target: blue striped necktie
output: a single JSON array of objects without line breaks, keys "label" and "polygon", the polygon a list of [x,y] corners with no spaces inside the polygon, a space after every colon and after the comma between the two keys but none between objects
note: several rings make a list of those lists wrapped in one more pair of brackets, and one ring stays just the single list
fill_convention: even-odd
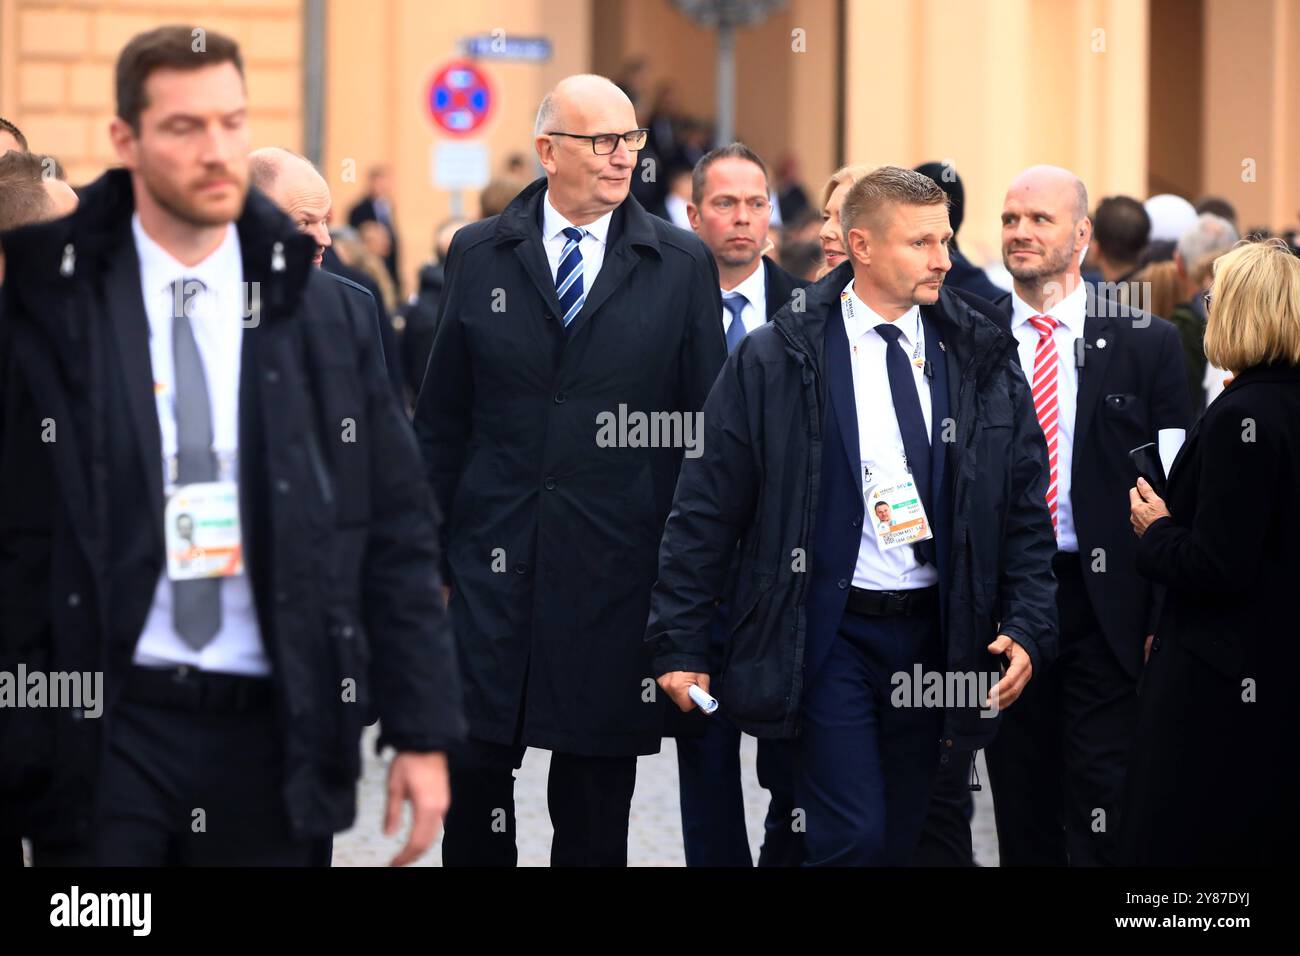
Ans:
[{"label": "blue striped necktie", "polygon": [[579,245],[586,232],[575,227],[567,227],[562,230],[568,241],[564,246],[556,276],[556,289],[562,311],[563,324],[567,327],[580,311],[585,300],[583,277],[583,260]]}]

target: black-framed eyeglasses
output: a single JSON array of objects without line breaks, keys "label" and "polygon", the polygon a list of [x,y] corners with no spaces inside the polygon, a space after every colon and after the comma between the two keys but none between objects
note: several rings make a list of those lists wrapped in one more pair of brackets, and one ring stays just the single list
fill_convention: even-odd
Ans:
[{"label": "black-framed eyeglasses", "polygon": [[546,135],[559,136],[590,140],[595,155],[608,155],[614,153],[620,139],[625,143],[630,151],[638,151],[644,147],[647,139],[649,130],[645,128],[641,128],[622,133],[609,133],[592,135],[571,133],[558,131],[551,131]]}]

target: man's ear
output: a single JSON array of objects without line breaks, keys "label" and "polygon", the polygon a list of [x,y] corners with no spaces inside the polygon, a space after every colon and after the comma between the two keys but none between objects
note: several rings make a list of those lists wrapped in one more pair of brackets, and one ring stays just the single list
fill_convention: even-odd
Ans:
[{"label": "man's ear", "polygon": [[869,233],[863,228],[852,228],[847,235],[847,251],[851,260],[866,265],[870,265],[871,251],[871,242]]},{"label": "man's ear", "polygon": [[554,141],[550,136],[540,135],[535,138],[535,147],[541,167],[548,173],[554,174],[556,170]]},{"label": "man's ear", "polygon": [[686,209],[689,222],[693,230],[698,232],[700,224],[700,214],[697,206],[692,201],[688,201]]},{"label": "man's ear", "polygon": [[1076,251],[1080,251],[1087,247],[1091,242],[1092,236],[1092,224],[1090,218],[1085,216],[1080,222],[1079,226],[1076,232]]},{"label": "man's ear", "polygon": [[129,170],[137,169],[138,142],[135,132],[127,122],[119,117],[114,117],[110,123],[109,134],[112,145],[120,163]]}]

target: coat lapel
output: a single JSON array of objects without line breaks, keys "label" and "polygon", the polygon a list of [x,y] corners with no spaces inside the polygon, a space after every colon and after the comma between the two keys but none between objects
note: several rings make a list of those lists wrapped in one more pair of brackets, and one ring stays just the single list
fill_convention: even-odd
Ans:
[{"label": "coat lapel", "polygon": [[[1086,316],[1084,328],[1085,360],[1079,371],[1076,419],[1073,442],[1075,448],[1081,448],[1086,439],[1101,397],[1106,370],[1115,345],[1114,337],[1111,333],[1111,321],[1098,306],[1094,286],[1088,284]],[[1076,454],[1073,459],[1073,466],[1076,471],[1083,456]],[[1074,355],[1063,356],[1065,361],[1074,361]]]},{"label": "coat lapel", "polygon": [[827,385],[831,409],[839,428],[848,465],[857,485],[861,485],[860,469],[861,465],[858,430],[849,345],[838,298],[827,305],[829,310],[826,323],[826,351]]},{"label": "coat lapel", "polygon": [[133,242],[128,239],[120,255],[114,256],[107,276],[104,300],[108,309],[112,334],[118,352],[119,384],[126,391],[129,417],[148,488],[155,526],[161,528],[163,521],[162,456],[150,354],[150,330],[141,290],[138,260]]}]

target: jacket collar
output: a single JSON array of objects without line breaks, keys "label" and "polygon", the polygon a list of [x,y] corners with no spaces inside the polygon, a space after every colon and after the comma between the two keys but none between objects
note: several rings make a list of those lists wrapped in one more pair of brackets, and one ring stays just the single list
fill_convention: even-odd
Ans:
[{"label": "jacket collar", "polygon": [[[993,317],[977,311],[951,290],[941,288],[937,302],[920,309],[924,318],[937,324],[942,339],[952,348],[960,367],[972,362],[977,380],[983,377],[1016,341]],[[824,374],[824,346],[827,317],[831,308],[838,308],[840,293],[853,277],[851,262],[846,261],[806,289],[805,312],[798,313],[793,310],[794,300],[783,306],[773,319],[775,325],[795,347],[814,358],[817,369]]]},{"label": "jacket collar", "polygon": [[[493,237],[499,245],[531,238],[541,240],[541,203],[547,187],[547,178],[541,177],[522,190],[498,217]],[[630,193],[616,211],[615,222],[621,218],[621,229],[615,230],[612,226],[607,238],[609,247],[619,242],[652,250],[656,255],[660,254],[660,244],[652,218]]]},{"label": "jacket collar", "polygon": [[[21,311],[36,319],[57,312],[57,304],[66,298],[71,284],[105,274],[128,247],[134,260],[134,249],[130,223],[135,206],[131,174],[125,169],[111,170],[82,190],[80,205],[70,216],[7,233],[3,238],[7,262],[7,294],[14,295],[27,307]],[[250,189],[237,224],[245,282],[251,283],[245,302],[260,311],[259,319],[273,319],[292,312],[309,278],[314,245],[310,238],[297,232],[290,219],[254,187]]]},{"label": "jacket collar", "polygon": [[1300,384],[1300,367],[1281,362],[1275,362],[1250,367],[1237,374],[1225,390],[1235,390],[1246,385],[1264,382],[1287,382]]}]

